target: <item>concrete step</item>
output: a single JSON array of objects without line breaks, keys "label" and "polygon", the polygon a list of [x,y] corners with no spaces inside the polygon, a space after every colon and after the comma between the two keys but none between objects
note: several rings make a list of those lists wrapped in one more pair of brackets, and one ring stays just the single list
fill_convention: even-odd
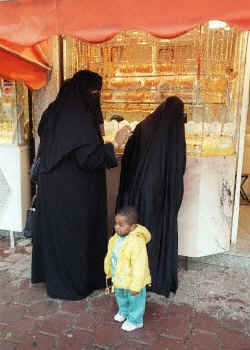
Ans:
[{"label": "concrete step", "polygon": [[[250,254],[242,254],[242,252],[239,252],[235,249],[233,248],[229,251],[224,253],[207,256],[203,257],[195,258],[188,258],[188,262],[191,262],[199,264],[199,263],[203,264],[207,264],[226,267],[238,267],[246,269],[250,269]],[[181,257],[180,260],[184,260],[184,257]]]}]

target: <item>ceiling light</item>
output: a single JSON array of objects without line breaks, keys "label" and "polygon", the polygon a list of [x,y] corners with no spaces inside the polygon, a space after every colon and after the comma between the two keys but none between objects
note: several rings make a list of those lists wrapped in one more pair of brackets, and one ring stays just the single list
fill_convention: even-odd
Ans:
[{"label": "ceiling light", "polygon": [[209,28],[212,29],[216,29],[223,28],[227,27],[227,24],[224,22],[216,20],[211,20],[213,21],[209,21]]}]

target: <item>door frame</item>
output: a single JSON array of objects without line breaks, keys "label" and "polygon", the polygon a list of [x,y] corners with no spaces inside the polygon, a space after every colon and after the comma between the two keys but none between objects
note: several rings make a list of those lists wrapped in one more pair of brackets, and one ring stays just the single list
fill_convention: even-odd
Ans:
[{"label": "door frame", "polygon": [[250,77],[250,31],[247,34],[247,48],[245,66],[245,72],[244,77],[242,98],[240,118],[239,138],[238,147],[238,156],[236,176],[235,186],[234,203],[233,216],[232,221],[231,244],[232,245],[236,244],[237,240],[238,230],[238,226],[240,203],[240,195],[241,177],[243,165],[244,152],[245,136],[249,104],[249,95],[250,89],[249,91]]}]

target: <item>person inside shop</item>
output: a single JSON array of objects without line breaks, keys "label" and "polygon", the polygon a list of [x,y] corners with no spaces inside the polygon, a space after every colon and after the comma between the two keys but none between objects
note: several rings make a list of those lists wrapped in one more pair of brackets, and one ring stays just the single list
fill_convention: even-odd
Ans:
[{"label": "person inside shop", "polygon": [[149,116],[137,125],[132,136],[128,139],[122,160],[119,191],[116,206],[118,210],[124,206],[135,206],[138,211],[140,223],[148,228],[152,235],[152,239],[148,246],[149,262],[152,279],[152,291],[168,297],[171,292],[175,293],[178,287],[177,269],[178,249],[177,217],[183,196],[183,177],[186,165],[186,146],[184,124],[184,103],[177,97],[173,96],[168,98]]},{"label": "person inside shop", "polygon": [[118,211],[115,217],[115,233],[111,238],[109,242],[108,249],[104,264],[105,271],[107,278],[112,278],[112,281],[119,310],[114,317],[115,321],[123,323],[121,328],[126,331],[131,331],[143,327],[143,318],[145,310],[146,300],[146,285],[151,284],[151,278],[148,263],[148,258],[146,244],[151,240],[151,235],[147,228],[138,224],[138,215],[135,207],[125,207]]},{"label": "person inside shop", "polygon": [[[105,170],[117,166],[114,145],[110,143],[104,144],[100,129],[103,119],[100,104],[100,93],[102,85],[102,77],[96,73],[86,70],[78,72],[63,84],[56,98],[43,113],[38,130],[40,138],[40,164],[36,210],[36,219],[35,232],[33,236],[32,269],[31,279],[32,283],[46,282],[47,292],[50,297],[69,300],[78,300],[88,296],[93,290],[105,287],[105,275],[103,269],[103,261],[106,253],[107,243],[107,207]],[[115,143],[118,148],[124,141],[125,134],[121,132],[115,139]]]}]

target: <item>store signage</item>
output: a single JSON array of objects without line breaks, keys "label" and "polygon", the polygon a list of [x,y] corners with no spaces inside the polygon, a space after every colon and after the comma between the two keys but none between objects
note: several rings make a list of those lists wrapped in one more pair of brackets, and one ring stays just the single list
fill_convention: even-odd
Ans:
[{"label": "store signage", "polygon": [[3,80],[2,87],[3,94],[6,96],[11,96],[15,94],[15,82],[13,81]]}]

